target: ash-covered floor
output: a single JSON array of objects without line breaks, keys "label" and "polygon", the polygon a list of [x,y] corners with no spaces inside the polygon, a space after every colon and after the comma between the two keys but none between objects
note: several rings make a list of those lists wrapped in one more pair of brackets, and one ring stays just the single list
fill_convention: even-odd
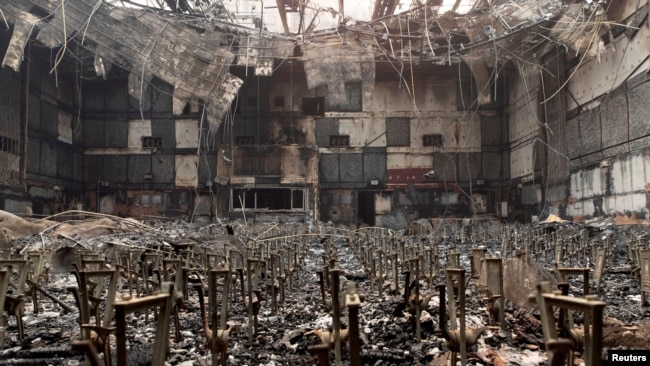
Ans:
[{"label": "ash-covered floor", "polygon": [[[72,271],[79,252],[89,249],[107,258],[107,264],[114,263],[122,251],[192,249],[195,256],[191,263],[187,296],[179,310],[180,339],[176,340],[174,323],[172,318],[166,360],[169,365],[211,365],[212,357],[206,343],[197,285],[208,282],[201,256],[203,252],[242,253],[250,258],[276,253],[287,260],[282,265],[296,269],[285,281],[284,299],[277,295],[277,309],[273,311],[271,291],[280,292],[278,280],[273,290],[268,270],[259,280],[261,304],[259,312],[257,333],[249,337],[249,316],[238,275],[228,300],[227,322],[229,330],[227,365],[301,365],[318,364],[318,360],[308,349],[320,343],[319,335],[331,330],[334,321],[322,298],[318,272],[324,270],[324,260],[335,260],[342,271],[340,282],[342,295],[353,284],[362,300],[359,316],[361,346],[360,359],[363,365],[445,365],[450,355],[449,348],[440,331],[440,299],[436,285],[446,283],[444,267],[454,251],[459,252],[460,266],[467,272],[466,317],[468,330],[483,327],[489,323],[486,296],[486,278],[470,277],[472,249],[481,247],[486,257],[503,257],[505,308],[503,329],[488,329],[468,348],[467,359],[470,364],[497,365],[540,365],[548,363],[539,309],[527,299],[540,281],[551,281],[555,286],[554,269],[555,255],[543,241],[565,237],[561,267],[590,267],[590,292],[595,293],[594,264],[587,250],[610,236],[613,244],[606,261],[597,297],[607,303],[604,312],[604,327],[620,327],[620,331],[604,336],[602,353],[611,348],[650,349],[650,308],[641,306],[641,287],[637,270],[629,256],[629,244],[647,231],[646,227],[616,227],[606,219],[589,224],[551,223],[540,225],[505,224],[489,220],[419,220],[408,233],[376,228],[337,227],[323,223],[242,225],[238,223],[221,223],[201,226],[180,221],[137,220],[80,212],[69,213],[44,220],[24,219],[2,212],[0,220],[4,258],[21,256],[30,251],[48,249],[49,280],[40,282],[43,289],[75,311],[68,312],[60,305],[39,293],[37,313],[27,292],[24,296],[24,337],[20,341],[16,318],[10,315],[6,321],[4,347],[0,352],[0,364],[37,365],[84,365],[84,356],[71,351],[71,342],[80,338],[79,313],[73,295],[65,288],[78,285]],[[151,361],[157,321],[148,311],[127,315],[127,341],[129,365],[146,365]],[[429,278],[427,265],[420,267],[421,341],[417,341],[413,304],[404,295],[406,263],[398,253],[403,246],[406,257],[433,253],[434,242],[438,244],[438,267]],[[361,262],[371,256],[376,260],[375,274],[379,273],[378,262],[380,250],[391,248],[398,259],[398,282],[394,284],[390,259],[384,261],[381,292],[377,290],[378,276],[370,273],[370,262]],[[116,298],[138,294],[121,276]],[[582,279],[574,276],[569,279],[571,296],[582,296]],[[343,343],[341,350],[342,365],[350,364],[350,345]],[[348,311],[342,306],[341,322],[343,330],[348,327]],[[111,339],[112,361],[117,364],[115,335]],[[235,257],[229,260],[231,268],[245,268]],[[514,254],[527,249],[528,264]],[[329,354],[329,364],[335,364],[336,357],[333,349]],[[576,326],[582,323],[582,314],[574,314]],[[585,355],[578,351],[576,363],[582,363]],[[137,286],[144,287],[143,278],[137,278]],[[290,257],[300,259],[299,263],[291,263]],[[586,236],[580,246],[578,235]]]}]

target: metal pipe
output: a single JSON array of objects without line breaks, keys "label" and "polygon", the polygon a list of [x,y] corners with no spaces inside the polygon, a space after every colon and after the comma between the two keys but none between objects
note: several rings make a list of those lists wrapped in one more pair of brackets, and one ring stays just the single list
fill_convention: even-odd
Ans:
[{"label": "metal pipe", "polygon": [[333,326],[334,334],[335,356],[335,366],[341,366],[341,342],[340,315],[339,292],[339,276],[341,271],[336,262],[330,270],[331,280],[331,300],[333,312]]},{"label": "metal pipe", "polygon": [[356,291],[352,291],[352,293],[348,293],[346,297],[346,305],[348,309],[348,333],[350,345],[350,366],[359,366],[361,363],[361,354],[360,356],[361,349],[359,327],[359,308],[361,304],[360,299]]}]

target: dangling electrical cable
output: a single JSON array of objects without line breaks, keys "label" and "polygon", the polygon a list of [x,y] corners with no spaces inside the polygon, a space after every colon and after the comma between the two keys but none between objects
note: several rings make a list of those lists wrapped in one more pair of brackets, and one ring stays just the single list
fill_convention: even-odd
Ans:
[{"label": "dangling electrical cable", "polygon": [[62,60],[67,49],[67,29],[65,17],[66,17],[65,12],[65,0],[61,0],[61,16],[62,20],[63,42],[63,48],[59,52],[56,60],[54,65],[48,74],[51,74],[56,71],[57,67]]}]

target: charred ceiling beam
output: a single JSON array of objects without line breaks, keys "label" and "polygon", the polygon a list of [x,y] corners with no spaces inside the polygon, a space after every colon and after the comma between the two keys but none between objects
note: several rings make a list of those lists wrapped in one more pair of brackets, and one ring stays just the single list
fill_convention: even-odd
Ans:
[{"label": "charred ceiling beam", "polygon": [[373,9],[372,20],[375,20],[386,16],[393,15],[395,11],[397,5],[399,1],[397,0],[375,0],[375,4]]},{"label": "charred ceiling beam", "polygon": [[22,62],[24,50],[28,40],[41,19],[32,14],[20,11],[13,18],[14,30],[2,63],[2,66],[8,66],[12,69],[17,72],[20,70],[20,65]]},{"label": "charred ceiling beam", "polygon": [[300,33],[302,31],[306,31],[304,28],[305,15],[305,11],[306,7],[304,2],[301,2],[299,8],[300,18],[299,22],[299,26],[298,33]]},{"label": "charred ceiling beam", "polygon": [[287,0],[276,0],[276,2],[281,21],[284,29],[284,33],[285,35],[289,35],[290,33],[288,24],[287,20],[287,16],[285,6],[285,2],[286,4]]},{"label": "charred ceiling beam", "polygon": [[452,13],[456,13],[460,5],[463,0],[456,0],[450,11]]},{"label": "charred ceiling beam", "polygon": [[189,5],[187,1],[188,0],[165,0],[165,2],[170,9],[175,13],[187,13],[192,14],[193,10]]}]

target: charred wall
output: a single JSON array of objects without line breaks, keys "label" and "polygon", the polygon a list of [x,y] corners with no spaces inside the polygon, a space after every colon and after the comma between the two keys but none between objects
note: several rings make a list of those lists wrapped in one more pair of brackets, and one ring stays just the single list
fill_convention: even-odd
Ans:
[{"label": "charred wall", "polygon": [[248,222],[304,222],[317,217],[318,157],[314,132],[314,116],[304,110],[303,101],[316,98],[316,91],[307,89],[306,77],[301,63],[291,59],[286,65],[278,65],[273,75],[261,77],[251,68],[235,66],[230,71],[244,82],[216,135],[217,148],[215,189],[217,193],[217,215]]},{"label": "charred wall", "polygon": [[496,213],[496,203],[502,200],[501,183],[508,174],[507,153],[507,127],[496,102],[480,108],[472,107],[472,90],[476,90],[470,75],[460,73],[457,67],[450,68],[426,66],[414,71],[417,75],[411,89],[404,86],[398,75],[384,68],[378,69],[372,97],[369,102],[359,104],[355,93],[346,93],[348,99],[341,103],[348,108],[356,105],[360,110],[330,110],[327,94],[323,94],[325,109],[323,116],[314,121],[319,154],[320,218],[334,222],[374,224],[401,228],[405,222],[423,217],[446,216],[466,216],[474,214]]},{"label": "charred wall", "polygon": [[[200,128],[200,112],[196,103],[189,103],[181,109],[174,106],[173,99],[174,87],[155,77],[141,98],[135,98],[128,93],[128,77],[118,75],[108,80],[86,81],[83,88],[84,154],[84,178],[87,202],[90,209],[125,216],[157,215],[189,217],[193,215],[211,217],[215,215],[211,203],[206,210],[203,204],[210,195],[211,184],[215,176],[216,151],[208,133]],[[200,211],[192,211],[196,204]],[[203,139],[200,150],[199,139]]]},{"label": "charred wall", "polygon": [[[0,102],[2,106],[3,112],[0,116],[0,209],[23,213],[27,211],[27,203],[22,197],[22,177],[24,170],[22,164],[24,152],[24,125],[22,117],[24,113],[23,104],[24,96],[23,87],[24,81],[21,75],[3,67],[0,71],[0,82],[4,87],[0,89]],[[0,46],[5,48],[10,41],[3,33],[0,37]]]},{"label": "charred wall", "polygon": [[[510,161],[512,166],[510,199],[523,220],[529,220],[533,216],[544,217],[552,213],[564,218],[580,221],[613,216],[618,223],[640,224],[648,222],[649,205],[648,196],[648,163],[650,135],[648,124],[650,117],[647,101],[650,96],[649,65],[650,24],[647,18],[647,3],[639,9],[634,4],[621,2],[608,7],[608,15],[623,24],[612,28],[610,32],[602,37],[598,56],[584,62],[561,47],[542,58],[544,69],[536,72],[540,87],[533,94],[538,108],[530,108],[532,126],[510,106],[509,121],[519,131],[535,131],[523,139],[527,142],[510,138],[511,156],[516,156],[520,161]],[[529,86],[536,85],[535,76],[531,74]]]},{"label": "charred wall", "polygon": [[[647,101],[650,96],[650,79],[646,72],[629,80],[604,98],[600,105],[576,116],[567,121],[567,135],[568,145],[573,147],[569,152],[569,182],[567,186],[566,216],[578,221],[607,216],[615,217],[619,223],[639,223],[648,222],[650,209],[649,191],[650,173],[648,169],[650,165],[650,130],[647,125],[650,120],[650,111],[647,106]],[[553,207],[559,211],[562,206]]]},{"label": "charred wall", "polygon": [[8,68],[1,68],[0,77],[3,86],[0,91],[3,104],[3,113],[0,119],[0,133],[2,140],[0,184],[6,187],[1,195],[2,208],[11,212],[44,215],[71,209],[81,208],[84,202],[81,193],[83,189],[83,129],[79,117],[79,94],[75,87],[74,80],[49,73],[50,69],[44,63],[39,61],[39,49],[29,49],[27,61],[22,64],[19,74]]},{"label": "charred wall", "polygon": [[[458,23],[467,33],[452,46],[452,40],[411,48],[397,32],[401,17],[376,27],[378,34],[341,29],[341,33],[307,34],[300,40],[218,23],[179,20],[176,15],[116,7],[94,0],[71,0],[66,12],[45,0],[32,0],[29,5],[17,0],[2,0],[7,22],[14,27],[11,39],[0,38],[7,51],[3,63],[17,71],[0,73],[5,114],[0,118],[2,206],[24,212],[30,202],[37,213],[51,213],[71,207],[125,215],[159,215],[192,217],[207,221],[217,216],[258,221],[304,221],[312,218],[342,222],[363,222],[398,227],[406,221],[431,216],[464,216],[495,213],[524,221],[551,212],[579,220],[611,214],[634,221],[647,216],[647,84],[649,28],[646,11],[620,1],[607,7],[608,17],[631,27],[617,25],[592,45],[579,45],[593,34],[592,23],[568,21],[585,7],[572,3],[556,29],[546,15],[540,19],[532,11],[498,13],[496,18],[537,22],[518,29],[499,27],[486,34]],[[495,24],[489,14],[475,14],[479,25]],[[66,49],[66,57],[50,57],[56,47]],[[589,8],[602,15],[595,4]]]}]

